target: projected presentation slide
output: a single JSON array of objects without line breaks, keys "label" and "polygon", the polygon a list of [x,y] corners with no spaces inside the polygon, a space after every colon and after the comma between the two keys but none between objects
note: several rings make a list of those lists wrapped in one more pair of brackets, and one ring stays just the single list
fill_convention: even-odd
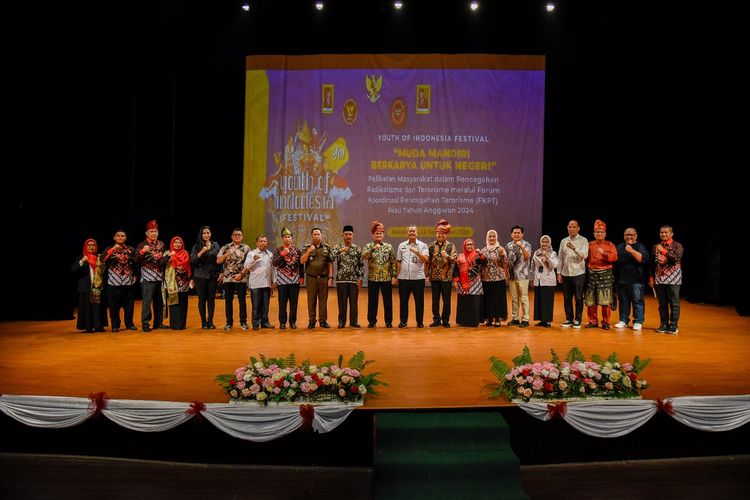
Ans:
[{"label": "projected presentation slide", "polygon": [[467,237],[475,238],[480,249],[490,228],[497,230],[501,242],[509,242],[512,225],[523,225],[527,241],[537,242],[541,230],[544,110],[544,57],[538,56],[458,55],[328,55],[324,56],[248,56],[246,63],[246,102],[243,224],[248,237],[263,232],[278,245],[283,226],[291,230],[298,245],[309,241],[311,228],[320,227],[330,245],[340,241],[342,226],[349,224],[355,227],[355,244],[369,241],[370,222],[376,219],[385,223],[387,240],[395,244],[405,239],[407,226],[417,224],[421,241],[434,241],[434,225],[443,217],[454,227],[449,238],[460,244]]}]

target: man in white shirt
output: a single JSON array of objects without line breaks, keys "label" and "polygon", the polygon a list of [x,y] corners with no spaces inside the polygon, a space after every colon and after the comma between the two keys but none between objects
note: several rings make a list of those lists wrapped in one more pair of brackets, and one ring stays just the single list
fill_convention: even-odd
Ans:
[{"label": "man in white shirt", "polygon": [[416,320],[418,328],[423,328],[425,275],[425,264],[429,258],[429,249],[425,243],[417,239],[417,228],[414,224],[407,228],[408,240],[400,244],[396,253],[396,264],[400,304],[400,319],[399,328],[407,327],[408,313],[409,295],[414,293]]},{"label": "man in white shirt", "polygon": [[[567,226],[568,236],[561,241],[558,254],[559,261],[558,266],[557,281],[563,285],[564,299],[564,306],[566,321],[560,326],[577,329],[581,328],[583,306],[584,284],[586,272],[586,260],[588,256],[589,246],[587,239],[579,234],[580,227],[578,221],[572,219]],[[575,297],[575,310],[572,304]]]},{"label": "man in white shirt", "polygon": [[256,248],[248,253],[244,262],[242,275],[248,275],[248,287],[250,291],[252,310],[252,327],[254,331],[263,328],[273,329],[275,327],[270,323],[268,315],[272,288],[275,288],[274,271],[272,264],[273,253],[267,249],[267,236],[262,234],[256,238]]}]

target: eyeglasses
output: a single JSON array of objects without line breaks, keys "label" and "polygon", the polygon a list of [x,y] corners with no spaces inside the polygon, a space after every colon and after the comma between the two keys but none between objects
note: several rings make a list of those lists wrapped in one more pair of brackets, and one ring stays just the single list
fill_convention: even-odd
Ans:
[{"label": "eyeglasses", "polygon": [[623,235],[626,237],[633,237],[638,236],[634,233],[627,233]]}]

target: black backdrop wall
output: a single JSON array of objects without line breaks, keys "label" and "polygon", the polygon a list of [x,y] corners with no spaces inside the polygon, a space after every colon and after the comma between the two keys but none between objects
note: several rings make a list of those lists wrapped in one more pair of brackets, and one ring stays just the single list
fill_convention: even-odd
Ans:
[{"label": "black backdrop wall", "polygon": [[543,231],[559,242],[569,218],[579,218],[588,237],[595,218],[608,222],[610,239],[619,243],[624,226],[635,226],[646,245],[656,243],[660,224],[673,224],[676,239],[686,245],[684,295],[688,300],[735,304],[747,311],[747,294],[737,294],[739,247],[735,230],[739,174],[731,168],[725,114],[734,104],[735,89],[717,40],[707,35],[731,12],[675,12],[658,2],[559,1],[555,13],[547,14],[542,1],[483,1],[478,12],[470,13],[466,1],[410,1],[396,14],[388,1],[329,0],[323,13],[301,0],[255,0],[249,13],[242,12],[239,1],[174,1],[55,6],[49,11],[33,6],[14,11],[4,45],[9,50],[6,118],[11,129],[3,170],[3,215],[6,221],[6,243],[1,246],[8,292],[1,318],[42,319],[72,318],[75,291],[68,272],[85,238],[92,236],[105,246],[118,226],[128,230],[131,245],[141,240],[147,219],[158,218],[163,239],[179,233],[192,245],[200,225],[210,224],[220,242],[227,242],[232,227],[240,225],[245,54],[386,53],[469,53],[544,54],[547,58]]}]

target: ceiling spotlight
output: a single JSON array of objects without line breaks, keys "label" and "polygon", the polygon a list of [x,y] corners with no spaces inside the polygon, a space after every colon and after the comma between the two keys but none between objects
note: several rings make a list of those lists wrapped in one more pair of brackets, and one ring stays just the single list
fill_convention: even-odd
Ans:
[{"label": "ceiling spotlight", "polygon": [[469,5],[471,11],[475,11],[478,10],[479,6],[479,2],[477,1],[471,1]]},{"label": "ceiling spotlight", "polygon": [[552,2],[548,2],[546,5],[546,10],[547,12],[551,12],[555,10],[555,4]]},{"label": "ceiling spotlight", "polygon": [[250,5],[247,3],[243,3],[241,7],[243,11],[248,12],[249,12],[250,8]]},{"label": "ceiling spotlight", "polygon": [[403,2],[396,0],[393,4],[395,9],[400,10],[403,6]]},{"label": "ceiling spotlight", "polygon": [[315,3],[315,8],[320,11],[321,9],[322,11],[324,7],[324,3],[322,1],[318,1],[316,2]]}]

